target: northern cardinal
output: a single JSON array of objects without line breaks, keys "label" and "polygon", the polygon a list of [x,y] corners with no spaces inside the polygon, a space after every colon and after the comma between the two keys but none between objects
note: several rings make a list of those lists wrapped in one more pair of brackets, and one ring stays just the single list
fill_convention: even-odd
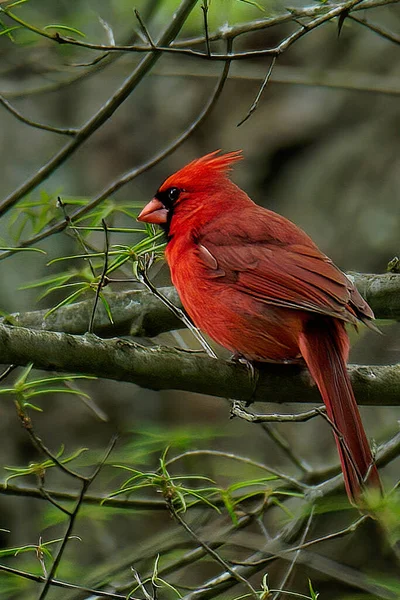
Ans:
[{"label": "northern cardinal", "polygon": [[139,221],[161,225],[167,235],[166,257],[173,281],[184,307],[194,324],[221,345],[249,361],[280,362],[296,362],[304,360],[321,393],[329,419],[333,425],[347,493],[350,501],[357,504],[366,486],[380,488],[380,481],[363,426],[346,368],[350,344],[344,323],[355,325],[360,321],[371,325],[374,314],[351,282],[300,228],[282,216],[256,205],[228,176],[231,165],[242,158],[240,151],[220,155],[217,150],[192,162],[168,178],[138,216]]}]

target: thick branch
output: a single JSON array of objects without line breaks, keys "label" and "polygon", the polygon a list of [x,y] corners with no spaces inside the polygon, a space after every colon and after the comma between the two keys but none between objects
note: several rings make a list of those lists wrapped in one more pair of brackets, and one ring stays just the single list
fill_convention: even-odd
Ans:
[{"label": "thick branch", "polygon": [[[131,290],[116,293],[104,292],[111,309],[114,324],[111,324],[103,304],[98,304],[94,324],[94,332],[102,337],[114,335],[129,335],[149,337],[153,337],[163,332],[183,328],[183,323],[173,315],[171,311],[157,298],[147,291],[139,290]],[[62,307],[45,318],[48,309],[22,313],[15,313],[4,319],[0,319],[0,323],[8,323],[22,327],[75,334],[82,334],[86,333],[93,308],[94,296],[90,299]],[[175,304],[179,306],[179,297],[174,287],[160,288],[160,292]]]},{"label": "thick branch", "polygon": [[374,312],[377,319],[400,319],[400,274],[391,273],[381,274],[369,274],[349,273],[348,275],[353,281],[360,293],[370,305]]},{"label": "thick branch", "polygon": [[[320,402],[318,392],[303,368],[286,365],[263,365],[255,393],[246,367],[228,361],[212,359],[204,354],[164,347],[145,347],[125,339],[115,339],[103,340],[92,335],[79,336],[0,325],[0,362],[10,364],[25,365],[31,362],[39,369],[90,374],[103,378],[126,381],[155,390],[176,389],[203,393],[215,396],[247,400],[277,402]],[[400,365],[387,366],[350,366],[350,373],[355,392],[361,404],[378,405],[400,405]]]},{"label": "thick branch", "polygon": [[[160,333],[181,328],[184,326],[160,301],[147,291],[137,290],[130,290],[117,293],[105,292],[112,311],[114,325],[111,325],[103,305],[98,305],[94,326],[95,333],[103,337],[113,335],[128,335],[153,337]],[[47,310],[35,311],[24,313],[14,313],[10,318],[11,323],[23,327],[76,334],[82,334],[87,331],[93,304],[93,298],[88,300],[62,307],[45,319]],[[400,274],[393,274],[389,273],[380,275],[351,273],[351,276],[360,292],[372,307],[378,319],[400,319]],[[161,293],[176,305],[180,305],[176,290],[172,287],[160,288]],[[0,319],[0,323],[6,323],[6,319]]]}]

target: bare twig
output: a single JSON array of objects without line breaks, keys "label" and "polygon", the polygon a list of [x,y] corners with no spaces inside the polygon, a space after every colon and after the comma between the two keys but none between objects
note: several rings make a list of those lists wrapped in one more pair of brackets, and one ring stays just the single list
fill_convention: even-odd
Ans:
[{"label": "bare twig", "polygon": [[97,307],[101,292],[106,282],[107,276],[108,267],[109,249],[109,238],[107,225],[104,219],[102,219],[102,223],[104,231],[105,237],[104,260],[103,267],[99,282],[97,283],[95,298],[91,315],[88,327],[88,332],[93,333],[94,321]]},{"label": "bare twig", "polygon": [[47,447],[38,435],[34,431],[31,419],[18,400],[15,401],[18,416],[24,429],[26,430],[33,444],[38,451],[46,456],[62,471],[66,474],[85,483],[88,479],[68,467],[55,455]]},{"label": "bare twig", "polygon": [[[78,147],[105,123],[132,92],[157,61],[161,54],[150,50],[132,73],[115,93],[108,100],[79,130],[72,140],[59,151],[31,177],[26,180],[21,186],[4,199],[0,206],[0,215],[4,214],[9,208],[43,181],[71,155],[76,151]],[[167,45],[175,38],[186,19],[198,0],[182,0],[180,5],[175,14],[158,40],[158,44]],[[59,34],[46,34],[45,37],[60,40]],[[21,21],[13,15],[13,20]]]},{"label": "bare twig", "polygon": [[[111,600],[126,600],[126,595],[124,595],[108,592],[70,583],[52,578],[51,584],[52,586],[91,594],[103,598],[107,598]],[[17,576],[25,579],[39,583],[44,583],[47,579],[43,576],[36,575],[4,565],[0,565],[0,572],[2,572]],[[135,600],[133,596],[131,600]]]},{"label": "bare twig", "polygon": [[[81,218],[92,210],[104,200],[141,174],[153,167],[174,151],[190,137],[194,131],[200,127],[210,114],[216,103],[223,89],[229,73],[230,61],[226,61],[220,77],[212,94],[208,101],[200,113],[178,138],[151,159],[134,169],[129,171],[115,181],[106,188],[88,204],[71,214],[70,218],[74,220]],[[21,243],[18,247],[27,247],[58,232],[63,231],[67,225],[64,221],[49,227],[37,235]],[[5,258],[11,254],[6,251],[0,254],[0,260]],[[228,39],[227,44],[228,52],[231,47],[231,43]],[[56,168],[59,165],[53,165],[52,170]],[[32,187],[34,187],[41,181],[37,181]],[[0,206],[0,215],[1,213],[1,204]],[[144,76],[143,72],[140,77]]]},{"label": "bare twig", "polygon": [[400,44],[400,36],[393,32],[386,30],[382,27],[374,24],[366,20],[354,15],[349,15],[348,18],[362,25],[368,29],[376,33],[380,36],[398,45]]},{"label": "bare twig", "polygon": [[71,511],[70,511],[64,507],[58,502],[54,499],[48,491],[44,489],[43,485],[43,481],[40,481],[39,484],[38,489],[44,500],[48,501],[49,502],[55,507],[62,512],[68,516],[71,517],[72,515]]},{"label": "bare twig", "polygon": [[134,8],[134,13],[138,21],[142,31],[145,37],[150,45],[151,48],[155,50],[156,46],[144,22],[138,10]]},{"label": "bare twig", "polygon": [[68,128],[60,128],[44,124],[39,123],[28,118],[23,115],[18,111],[0,94],[0,104],[3,106],[20,121],[32,127],[50,132],[74,137],[78,133],[78,129]]},{"label": "bare twig", "polygon": [[241,126],[244,122],[248,120],[253,113],[257,108],[262,95],[271,77],[276,61],[277,56],[273,56],[268,70],[265,78],[254,101],[245,117],[239,122],[237,126]]},{"label": "bare twig", "polygon": [[211,55],[210,42],[209,35],[208,20],[209,0],[203,0],[201,6],[201,7],[203,14],[203,19],[205,36],[206,44],[206,49],[208,57],[212,56]]},{"label": "bare twig", "polygon": [[324,407],[316,408],[305,412],[294,414],[279,414],[275,413],[269,414],[254,414],[245,409],[242,402],[234,400],[231,409],[231,414],[253,423],[300,422],[305,422],[320,415],[325,410]]},{"label": "bare twig", "polygon": [[59,549],[55,557],[51,568],[49,572],[38,600],[44,600],[53,582],[53,578],[55,575],[73,530],[74,525],[88,488],[97,476],[100,470],[106,461],[113,449],[117,440],[115,435],[111,440],[102,460],[94,470],[91,476],[84,479],[79,496],[74,509],[70,516],[68,525]]},{"label": "bare twig", "polygon": [[176,306],[157,289],[148,278],[146,269],[138,267],[137,272],[139,281],[153,294],[166,305],[177,318],[181,320],[199,342],[209,356],[216,359],[217,355],[208,343],[198,328],[194,325],[190,319],[182,309]]},{"label": "bare twig", "polygon": [[[94,495],[86,494],[81,503],[93,506],[104,506],[105,510],[107,507],[130,510],[166,511],[165,503],[161,500],[147,499],[132,499],[110,498],[106,495]],[[0,495],[5,495],[16,496],[40,499],[45,499],[42,493],[42,489],[30,486],[17,485],[0,483]],[[51,498],[76,503],[78,499],[77,493],[51,489],[45,489],[46,500],[48,494]]]},{"label": "bare twig", "polygon": [[61,208],[64,215],[65,222],[67,227],[73,232],[73,236],[76,238],[86,254],[88,255],[87,260],[93,278],[96,278],[96,274],[92,262],[90,258],[90,253],[87,245],[78,228],[74,224],[67,211],[67,206],[62,200],[59,195],[57,198],[57,205]]},{"label": "bare twig", "polygon": [[[302,550],[327,541],[344,537],[352,533],[363,523],[371,517],[368,515],[364,515],[359,518],[348,526],[338,531],[307,541],[307,542],[303,540],[300,544],[293,546],[289,546],[285,549],[279,550],[279,556],[281,556]],[[259,559],[258,561],[247,562],[245,561],[232,561],[232,564],[244,566],[255,566],[257,565],[262,566],[274,560],[277,557],[274,555]]]},{"label": "bare twig", "polygon": [[270,18],[223,29],[216,34],[208,34],[209,40],[223,39],[228,40],[248,32],[255,31],[290,21],[296,22],[299,17],[315,18],[306,25],[301,24],[301,28],[274,48],[270,49],[238,52],[232,55],[228,55],[196,51],[185,46],[206,42],[206,35],[199,38],[181,41],[175,45],[171,43],[165,44],[160,40],[156,45],[109,45],[90,43],[67,36],[63,36],[58,32],[52,34],[23,21],[14,14],[4,9],[3,10],[11,19],[37,34],[59,44],[72,45],[98,51],[124,53],[124,52],[143,53],[155,52],[159,54],[166,53],[181,54],[209,60],[239,60],[256,57],[276,55],[283,53],[292,43],[310,31],[347,11],[367,9],[398,2],[399,0],[349,0],[331,7],[323,6],[287,9],[288,13]]},{"label": "bare twig", "polygon": [[7,378],[9,374],[13,372],[17,367],[17,365],[9,365],[9,366],[5,368],[5,369],[0,375],[0,382]]},{"label": "bare twig", "polygon": [[291,461],[294,465],[300,469],[304,474],[313,472],[310,466],[302,457],[300,457],[299,453],[294,451],[284,436],[274,427],[269,423],[263,422],[261,426],[263,430],[268,436],[279,448]]},{"label": "bare twig", "polygon": [[259,600],[259,598],[256,591],[247,579],[241,575],[238,571],[232,568],[212,547],[202,540],[199,537],[196,533],[181,516],[179,512],[175,508],[170,500],[167,501],[170,512],[175,519],[197,543],[203,547],[206,553],[210,556],[217,562],[239,583],[243,584],[249,591],[254,600]]},{"label": "bare twig", "polygon": [[282,593],[284,593],[284,588],[290,578],[293,571],[295,565],[302,549],[302,543],[303,545],[310,529],[312,520],[314,515],[314,507],[311,507],[310,513],[304,529],[298,549],[295,551],[293,559],[291,561],[288,569],[283,577],[279,586],[280,589],[273,596],[272,600],[278,600]]}]

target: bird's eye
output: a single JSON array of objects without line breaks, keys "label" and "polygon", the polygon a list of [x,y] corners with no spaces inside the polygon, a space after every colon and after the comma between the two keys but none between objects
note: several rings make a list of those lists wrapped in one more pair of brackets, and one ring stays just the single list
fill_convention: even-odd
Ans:
[{"label": "bird's eye", "polygon": [[175,202],[179,197],[181,191],[180,189],[176,187],[172,187],[167,190],[167,194],[168,198],[171,202]]}]

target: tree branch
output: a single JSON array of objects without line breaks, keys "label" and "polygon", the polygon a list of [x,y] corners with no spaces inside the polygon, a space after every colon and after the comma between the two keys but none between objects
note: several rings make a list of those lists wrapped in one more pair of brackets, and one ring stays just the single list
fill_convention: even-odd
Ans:
[{"label": "tree branch", "polygon": [[[94,332],[102,337],[114,335],[128,335],[148,337],[153,337],[161,333],[182,328],[183,324],[154,295],[146,291],[136,289],[114,293],[105,289],[104,293],[111,308],[114,324],[111,324],[103,305],[98,306],[94,322]],[[48,309],[23,313],[15,313],[0,320],[0,324],[11,324],[28,328],[77,334],[83,334],[87,332],[94,298],[62,307],[45,318]],[[378,319],[400,319],[400,274],[364,274],[352,273],[348,276],[353,280],[358,290],[369,303]],[[160,288],[160,292],[176,305],[180,307],[180,301],[176,290],[172,287]]]},{"label": "tree branch", "polygon": [[[319,394],[305,370],[298,366],[264,364],[261,368],[256,391],[245,366],[228,361],[212,359],[202,353],[158,346],[145,347],[125,339],[115,339],[103,340],[91,334],[81,336],[0,325],[0,362],[5,364],[24,365],[32,362],[35,368],[89,374],[103,378],[130,382],[153,390],[176,389],[247,401],[292,402],[320,402]],[[386,366],[350,366],[349,370],[355,392],[361,404],[398,406],[400,402],[400,364]]]}]

